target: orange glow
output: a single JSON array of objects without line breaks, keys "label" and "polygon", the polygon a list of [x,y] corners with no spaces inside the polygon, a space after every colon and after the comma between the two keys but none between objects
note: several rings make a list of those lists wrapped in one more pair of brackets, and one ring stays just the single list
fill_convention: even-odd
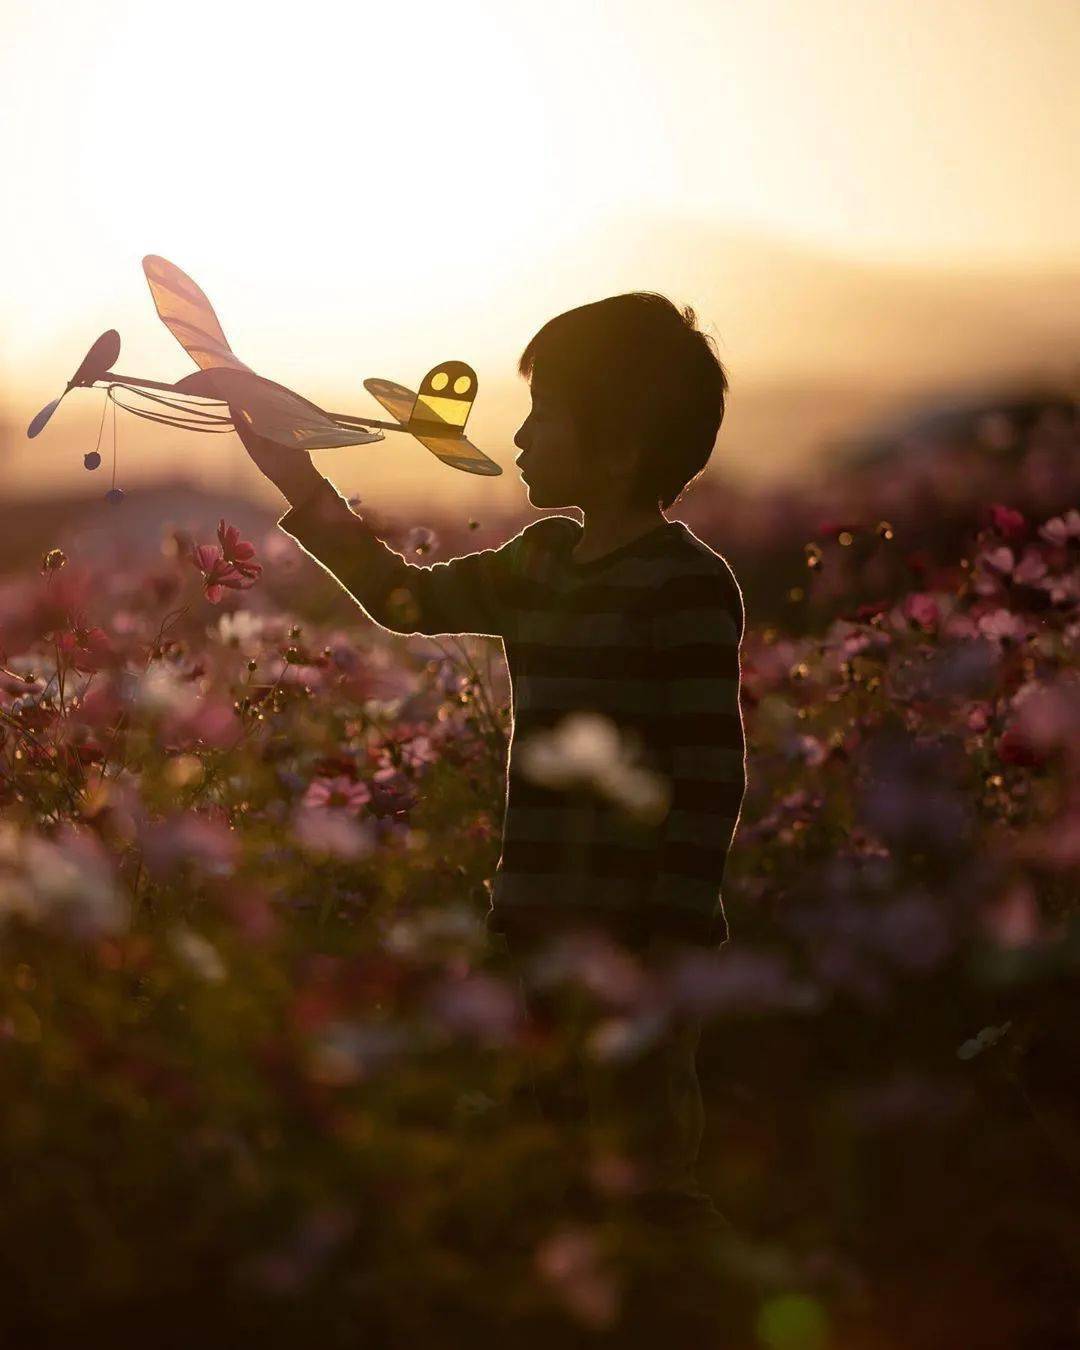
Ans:
[{"label": "orange glow", "polygon": [[[847,0],[678,0],[601,6],[558,0],[536,7],[461,0],[448,27],[444,4],[418,0],[377,7],[316,0],[304,6],[196,0],[185,6],[0,2],[4,134],[0,142],[5,267],[0,292],[0,485],[76,482],[101,409],[94,394],[73,393],[37,442],[24,440],[29,417],[60,389],[94,333],[119,328],[123,371],[170,381],[190,369],[152,313],[139,263],[151,251],[170,258],[207,288],[231,342],[253,369],[326,408],[379,415],[361,381],[382,376],[412,388],[447,350],[470,361],[482,385],[469,436],[505,468],[529,397],[514,368],[526,340],[552,314],[609,293],[652,288],[694,305],[730,370],[733,397],[720,444],[736,472],[788,471],[793,461],[760,454],[785,401],[825,385],[836,409],[898,397],[921,381],[1051,364],[1076,350],[1080,203],[1071,159],[1080,136],[1080,10],[1069,0],[915,6]],[[521,493],[513,473],[480,485],[396,438],[377,445],[321,452],[320,464],[345,487],[382,482],[388,492],[437,492],[461,500]],[[120,419],[129,482],[182,466],[208,484],[246,473],[237,441],[148,428]],[[796,460],[808,450],[802,413],[769,441]]]}]

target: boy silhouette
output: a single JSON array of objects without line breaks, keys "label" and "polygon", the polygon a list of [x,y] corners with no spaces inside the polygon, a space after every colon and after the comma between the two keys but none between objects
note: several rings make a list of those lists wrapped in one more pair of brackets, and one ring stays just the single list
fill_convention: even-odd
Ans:
[{"label": "boy silhouette", "polygon": [[[720,887],[745,788],[745,743],[739,703],[739,653],[745,619],[740,588],[727,562],[684,525],[663,515],[704,469],[724,415],[728,378],[690,306],[681,311],[660,294],[637,291],[586,304],[550,319],[528,343],[517,368],[530,382],[532,409],[514,439],[530,503],[539,509],[578,507],[585,524],[561,514],[536,519],[503,545],[428,566],[413,565],[384,544],[313,465],[309,455],[274,445],[237,426],[249,454],[291,503],[277,524],[329,573],[376,624],[403,635],[478,634],[502,639],[512,686],[512,723],[501,856],[493,882],[487,926],[511,957],[522,960],[558,933],[597,928],[648,962],[669,958],[683,943],[716,948],[729,938]],[[537,1099],[544,1115],[580,1114],[583,1098],[594,1122],[615,1119],[644,1171],[642,1210],[659,1219],[714,1211],[693,1177],[704,1121],[696,1064],[701,1019],[686,1015],[639,1055],[615,1066],[581,1066],[582,1081]],[[520,770],[514,747],[580,710],[602,714],[632,738],[645,762],[670,784],[669,808],[664,819],[645,825],[611,802],[595,802],[583,838],[579,799],[533,781]],[[543,1016],[542,999],[526,995]]]}]

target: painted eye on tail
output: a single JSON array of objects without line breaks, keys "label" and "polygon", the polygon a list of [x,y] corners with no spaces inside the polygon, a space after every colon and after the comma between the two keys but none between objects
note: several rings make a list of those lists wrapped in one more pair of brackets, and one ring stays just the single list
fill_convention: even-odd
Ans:
[{"label": "painted eye on tail", "polygon": [[423,379],[409,418],[408,429],[412,432],[462,434],[476,397],[477,378],[474,370],[462,361],[446,361],[431,370]]}]

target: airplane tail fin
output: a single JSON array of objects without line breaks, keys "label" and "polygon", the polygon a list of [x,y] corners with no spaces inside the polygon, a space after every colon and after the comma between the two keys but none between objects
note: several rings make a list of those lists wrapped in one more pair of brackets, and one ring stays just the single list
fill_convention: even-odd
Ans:
[{"label": "airplane tail fin", "polygon": [[463,434],[476,391],[476,373],[462,362],[446,362],[430,371],[423,381],[419,395],[393,381],[373,378],[364,380],[364,387],[400,424],[444,464],[455,469],[481,475],[496,476],[502,473],[500,466],[472,444]]},{"label": "airplane tail fin", "polygon": [[462,435],[476,397],[477,379],[475,371],[464,362],[454,360],[441,363],[428,372],[421,384],[408,419],[407,428],[414,435],[435,436]]}]

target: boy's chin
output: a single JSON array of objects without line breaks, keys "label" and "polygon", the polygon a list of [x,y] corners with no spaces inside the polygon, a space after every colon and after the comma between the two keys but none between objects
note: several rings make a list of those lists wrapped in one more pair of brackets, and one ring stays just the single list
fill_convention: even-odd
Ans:
[{"label": "boy's chin", "polygon": [[529,502],[535,509],[546,509],[567,507],[573,504],[565,499],[566,494],[562,494],[550,492],[545,492],[536,485],[529,483],[526,487]]}]

